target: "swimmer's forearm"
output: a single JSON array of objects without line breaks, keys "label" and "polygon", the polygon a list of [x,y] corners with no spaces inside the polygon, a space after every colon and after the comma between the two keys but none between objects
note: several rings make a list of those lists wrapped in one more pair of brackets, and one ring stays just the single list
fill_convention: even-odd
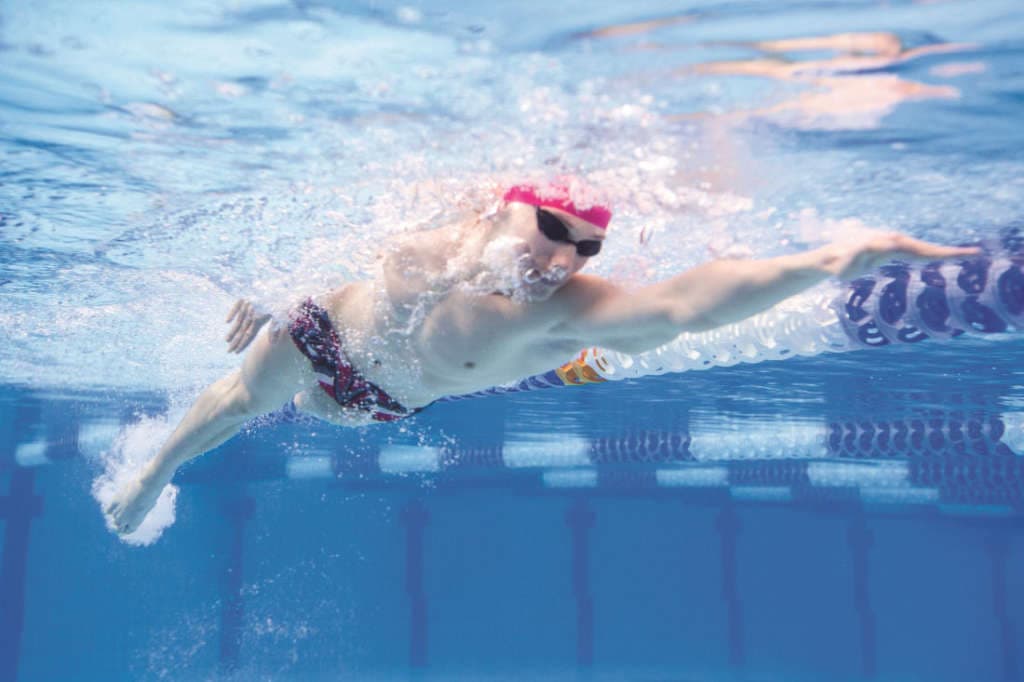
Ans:
[{"label": "swimmer's forearm", "polygon": [[761,260],[717,260],[697,267],[669,281],[675,290],[670,295],[675,299],[674,322],[679,331],[703,331],[742,320],[762,312],[826,279],[833,274],[829,266],[833,259],[829,246],[811,251]]}]

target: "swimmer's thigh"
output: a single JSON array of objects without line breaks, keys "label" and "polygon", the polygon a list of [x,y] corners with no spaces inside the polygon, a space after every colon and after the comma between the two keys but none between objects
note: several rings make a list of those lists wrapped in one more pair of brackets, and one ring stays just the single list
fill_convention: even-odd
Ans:
[{"label": "swimmer's thigh", "polygon": [[296,348],[285,325],[271,324],[257,336],[245,356],[241,370],[241,376],[252,412],[264,412],[276,409],[289,401],[298,392],[317,383],[309,360]]}]

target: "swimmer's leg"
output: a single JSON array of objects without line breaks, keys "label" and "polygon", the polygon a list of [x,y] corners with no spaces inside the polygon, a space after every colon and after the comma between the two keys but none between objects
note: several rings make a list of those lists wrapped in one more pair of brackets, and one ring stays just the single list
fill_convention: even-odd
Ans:
[{"label": "swimmer's leg", "polygon": [[349,410],[343,409],[321,389],[318,387],[305,390],[295,395],[293,399],[293,405],[298,412],[339,426],[350,427],[366,426],[375,423],[369,412],[362,410]]},{"label": "swimmer's leg", "polygon": [[165,485],[169,483],[178,467],[189,460],[211,450],[230,438],[249,420],[279,407],[286,402],[298,391],[315,383],[315,377],[308,362],[294,345],[286,328],[274,326],[257,338],[247,353],[242,367],[214,383],[202,392],[168,440],[135,480],[119,492],[106,509],[116,530],[120,533],[130,533],[136,529],[156,502]]}]

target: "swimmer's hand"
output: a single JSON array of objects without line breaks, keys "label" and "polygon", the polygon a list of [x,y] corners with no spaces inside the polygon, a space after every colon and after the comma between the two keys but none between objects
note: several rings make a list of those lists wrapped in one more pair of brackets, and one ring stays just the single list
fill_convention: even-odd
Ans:
[{"label": "swimmer's hand", "polygon": [[900,233],[884,232],[876,232],[859,236],[855,240],[837,242],[822,248],[822,267],[831,274],[843,280],[851,280],[865,275],[894,260],[933,261],[974,256],[981,254],[981,249],[977,247],[948,247],[916,239]]},{"label": "swimmer's hand", "polygon": [[229,353],[242,353],[252,341],[264,324],[270,320],[271,315],[260,311],[249,301],[245,299],[239,299],[233,306],[226,319],[226,323],[234,323],[225,338]]},{"label": "swimmer's hand", "polygon": [[118,491],[114,498],[103,508],[108,520],[109,526],[119,534],[124,535],[134,532],[141,524],[149,512],[155,505],[164,487],[168,481],[151,480],[143,476],[134,480]]}]

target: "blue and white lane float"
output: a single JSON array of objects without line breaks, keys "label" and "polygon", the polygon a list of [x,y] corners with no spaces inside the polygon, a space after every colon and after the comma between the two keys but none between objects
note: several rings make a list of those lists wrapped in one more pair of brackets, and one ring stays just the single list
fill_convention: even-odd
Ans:
[{"label": "blue and white lane float", "polygon": [[866,504],[967,505],[978,509],[957,509],[957,513],[1024,513],[1024,413],[1010,412],[1002,414],[952,411],[939,415],[882,421],[775,421],[735,420],[704,427],[692,424],[689,432],[633,432],[616,437],[515,440],[489,447],[391,445],[380,449],[377,473],[394,476],[416,474],[433,476],[480,470],[537,471],[545,488],[647,490],[659,489],[716,490],[737,500],[769,502],[855,501]]},{"label": "blue and white lane float", "polygon": [[1024,412],[971,415],[960,412],[950,412],[938,417],[885,420],[831,421],[796,421],[718,420],[710,427],[692,423],[688,432],[639,431],[590,439],[560,436],[508,441],[488,447],[401,445],[390,445],[380,448],[377,474],[442,473],[455,470],[482,470],[561,469],[645,465],[681,465],[774,460],[899,460],[940,457],[987,460],[1004,460],[1024,467]]},{"label": "blue and white lane float", "polygon": [[845,285],[825,285],[794,297],[744,321],[705,332],[680,334],[676,339],[652,351],[633,355],[597,348],[584,349],[577,358],[562,367],[509,384],[444,400],[453,400],[554,387],[582,385],[679,372],[878,347],[894,344],[913,344],[930,339],[944,340],[964,336],[984,336],[1018,332],[1024,328],[1024,258],[978,258],[952,263],[932,263],[920,268],[896,264],[882,268],[877,275],[855,280]]},{"label": "blue and white lane float", "polygon": [[[392,445],[354,457],[352,452],[323,450],[285,458],[282,474],[295,479],[343,479],[381,476],[440,475],[479,471],[536,472],[546,488],[595,488],[623,490],[677,489],[715,491],[737,500],[771,502],[856,500],[866,504],[960,505],[956,513],[1024,513],[1024,413],[953,410],[903,419],[843,421],[799,421],[715,420],[714,424],[692,423],[686,432],[637,431],[588,439],[580,437],[518,440],[478,448],[452,444],[436,447]],[[12,465],[31,468],[70,457],[73,449],[91,458],[107,448],[119,429],[115,421],[98,420],[81,423],[74,442],[50,441],[43,435],[15,444]]]},{"label": "blue and white lane float", "polygon": [[[589,437],[578,435],[536,436],[487,445],[467,446],[455,443],[441,446],[389,445],[370,453],[348,453],[320,450],[317,458],[293,457],[295,476],[319,477],[336,471],[328,462],[336,456],[351,460],[351,466],[342,466],[337,470],[379,474],[443,472],[457,469],[486,470],[630,465],[675,465],[781,459],[883,459],[925,458],[943,456],[1016,460],[1024,464],[1024,412],[971,409],[938,410],[903,418],[880,419],[867,416],[823,420],[691,419],[685,430],[633,430],[618,434]],[[76,435],[69,440],[51,439],[43,432],[13,444],[11,461],[2,464],[28,467],[41,465],[80,454],[95,460],[115,442],[122,425],[115,420],[88,420],[79,424]]]}]

